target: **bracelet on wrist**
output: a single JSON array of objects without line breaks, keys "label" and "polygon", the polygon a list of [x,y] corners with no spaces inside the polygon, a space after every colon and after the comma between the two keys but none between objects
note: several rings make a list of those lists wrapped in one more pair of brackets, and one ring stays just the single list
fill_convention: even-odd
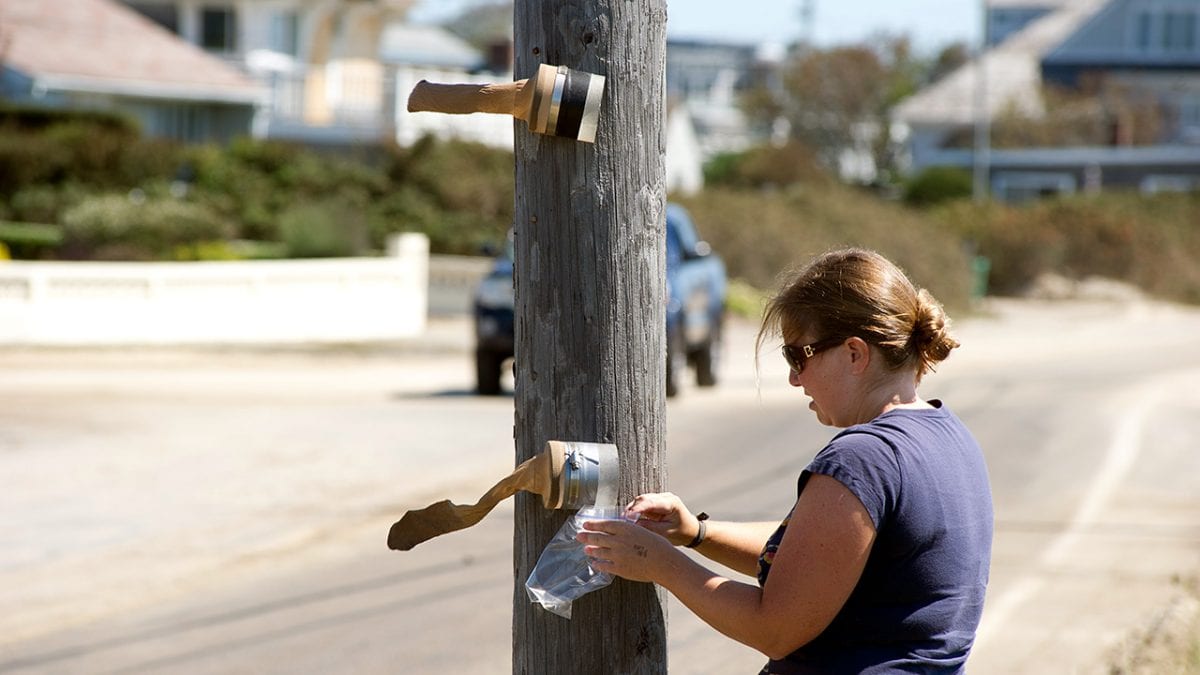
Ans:
[{"label": "bracelet on wrist", "polygon": [[706,534],[706,521],[709,517],[707,513],[703,512],[697,515],[698,525],[698,530],[696,536],[690,543],[686,544],[686,548],[696,548],[705,540]]}]

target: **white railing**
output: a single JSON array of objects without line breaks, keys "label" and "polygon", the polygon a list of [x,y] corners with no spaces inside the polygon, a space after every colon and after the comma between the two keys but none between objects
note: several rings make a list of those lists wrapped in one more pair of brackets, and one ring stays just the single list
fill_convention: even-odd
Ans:
[{"label": "white railing", "polygon": [[390,241],[386,257],[309,260],[157,263],[61,262],[12,262],[0,264],[0,345],[94,345],[334,342],[400,339],[420,335],[425,329],[428,297],[429,241],[423,234],[402,234]]}]

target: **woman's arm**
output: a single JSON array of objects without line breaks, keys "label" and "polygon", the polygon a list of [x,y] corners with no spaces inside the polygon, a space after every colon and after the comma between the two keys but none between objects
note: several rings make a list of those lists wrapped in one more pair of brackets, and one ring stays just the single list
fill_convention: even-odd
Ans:
[{"label": "woman's arm", "polygon": [[776,555],[768,581],[763,588],[726,579],[700,566],[665,540],[644,528],[617,521],[588,522],[579,536],[596,568],[635,580],[657,582],[671,592],[704,621],[726,635],[773,658],[782,658],[822,633],[842,607],[860,578],[875,537],[874,525],[862,504],[847,488],[831,477],[813,475],[798,501]]},{"label": "woman's arm", "polygon": [[[778,522],[744,523],[706,520],[706,537],[695,549],[706,557],[737,571],[753,577],[757,575],[757,561],[768,539],[778,526]],[[685,546],[695,539],[699,530],[699,521],[683,503],[681,499],[672,493],[653,493],[638,496],[627,508],[627,512],[637,514],[639,525],[665,538],[676,546]]]},{"label": "woman's arm", "polygon": [[766,522],[746,523],[706,520],[706,534],[703,542],[694,549],[706,557],[729,568],[755,578],[758,571],[758,560],[767,541],[779,526],[779,522]]}]

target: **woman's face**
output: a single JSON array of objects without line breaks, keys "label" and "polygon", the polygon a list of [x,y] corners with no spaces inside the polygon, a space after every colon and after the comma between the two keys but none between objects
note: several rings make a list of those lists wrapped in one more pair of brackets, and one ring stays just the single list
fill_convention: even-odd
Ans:
[{"label": "woman's face", "polygon": [[[789,384],[796,387],[801,387],[810,400],[808,407],[816,414],[819,422],[825,425],[838,427],[847,425],[841,423],[845,415],[843,410],[847,397],[845,393],[849,385],[842,367],[844,345],[838,345],[818,352],[804,361],[802,373],[789,368]],[[820,338],[807,334],[806,333],[786,343],[798,347],[816,342]]]}]

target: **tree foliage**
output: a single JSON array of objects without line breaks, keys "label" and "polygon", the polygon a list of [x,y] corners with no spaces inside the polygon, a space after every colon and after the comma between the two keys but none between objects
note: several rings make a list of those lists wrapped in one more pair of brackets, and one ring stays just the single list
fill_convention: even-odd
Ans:
[{"label": "tree foliage", "polygon": [[878,169],[886,172],[893,166],[895,149],[890,139],[891,113],[896,104],[923,86],[966,62],[966,47],[960,44],[947,47],[930,59],[916,55],[907,36],[882,33],[865,44],[832,47],[827,49],[806,48],[794,50],[782,66],[780,86],[774,90],[763,87],[746,92],[741,103],[748,117],[761,127],[768,128],[777,118],[786,120],[791,138],[813,148],[827,167],[836,167],[838,158],[847,148],[869,153]]},{"label": "tree foliage", "polygon": [[[1039,92],[1040,105],[1032,107],[1011,102],[991,121],[990,144],[997,148],[1066,147],[1123,145],[1128,146],[1159,144],[1168,124],[1156,96],[1130,85],[1109,78],[1093,77],[1085,79],[1076,89],[1046,84]],[[972,147],[973,140],[971,131],[962,131],[947,142],[949,147]]]}]

